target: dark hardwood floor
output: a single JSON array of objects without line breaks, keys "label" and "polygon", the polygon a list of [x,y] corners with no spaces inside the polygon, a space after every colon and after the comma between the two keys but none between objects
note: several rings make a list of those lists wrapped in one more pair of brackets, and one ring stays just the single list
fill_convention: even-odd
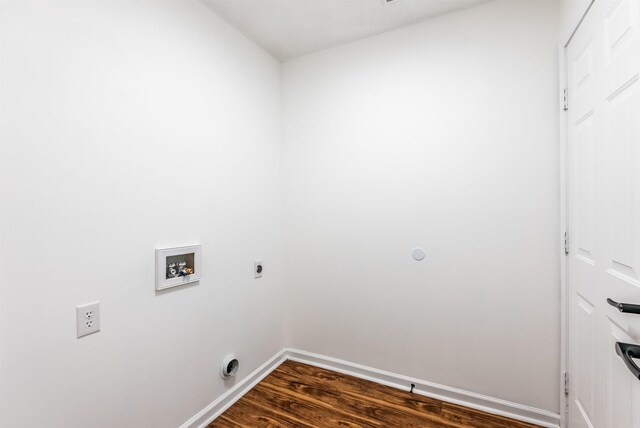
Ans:
[{"label": "dark hardwood floor", "polygon": [[437,400],[308,365],[286,361],[207,427],[209,428],[266,427],[396,427],[407,428],[416,427],[439,428],[533,428],[533,425],[493,415]]}]

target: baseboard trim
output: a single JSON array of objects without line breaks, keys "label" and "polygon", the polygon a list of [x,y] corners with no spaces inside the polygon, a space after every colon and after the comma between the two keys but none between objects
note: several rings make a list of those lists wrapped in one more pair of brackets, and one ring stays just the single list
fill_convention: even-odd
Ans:
[{"label": "baseboard trim", "polygon": [[559,428],[560,414],[524,405],[431,382],[377,369],[354,363],[334,358],[295,349],[286,349],[287,359],[320,367],[403,390],[409,390],[411,383],[415,384],[414,393],[498,415],[542,426],[548,428]]},{"label": "baseboard trim", "polygon": [[180,428],[204,428],[230,407],[283,362],[287,359],[286,348],[276,354],[233,387],[203,409],[182,425]]},{"label": "baseboard trim", "polygon": [[414,393],[490,413],[541,426],[547,428],[559,428],[560,420],[559,414],[529,406],[463,390],[370,367],[318,354],[290,348],[285,348],[279,352],[235,386],[206,407],[179,428],[204,428],[212,421],[226,410],[250,390],[265,377],[286,360],[290,360],[319,367],[371,381],[391,387],[408,391],[411,383],[415,384]]}]

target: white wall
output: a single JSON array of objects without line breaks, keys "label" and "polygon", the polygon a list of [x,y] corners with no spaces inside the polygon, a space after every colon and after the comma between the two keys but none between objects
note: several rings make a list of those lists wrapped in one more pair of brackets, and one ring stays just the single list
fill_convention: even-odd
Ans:
[{"label": "white wall", "polygon": [[[105,1],[2,2],[1,49],[2,69],[1,226],[2,258],[0,427],[177,427],[230,387],[219,378],[219,363],[225,354],[235,351],[243,361],[239,376],[245,376],[284,346],[280,171],[281,111],[280,65],[196,1]],[[156,294],[154,290],[154,248],[196,242],[203,244],[203,278],[198,285]],[[78,340],[75,336],[75,305],[99,299],[102,309],[102,332]],[[262,280],[252,279],[253,260],[260,257],[266,262]]]},{"label": "white wall", "polygon": [[[285,175],[290,303],[288,341],[295,347],[552,411],[559,412],[559,177],[557,123],[558,2],[534,0],[501,0],[288,62],[284,64]],[[409,254],[416,245],[426,248],[427,260],[417,264]]]},{"label": "white wall", "polygon": [[569,39],[569,38],[575,29],[577,25],[590,5],[593,0],[560,0],[560,27],[561,31],[560,36],[560,42],[564,45]]}]

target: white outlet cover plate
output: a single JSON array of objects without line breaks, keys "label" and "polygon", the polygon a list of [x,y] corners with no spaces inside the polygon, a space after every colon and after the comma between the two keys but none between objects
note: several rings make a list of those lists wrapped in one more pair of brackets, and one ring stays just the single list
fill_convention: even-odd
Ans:
[{"label": "white outlet cover plate", "polygon": [[77,335],[78,338],[100,331],[100,302],[94,302],[82,305],[76,307]]}]

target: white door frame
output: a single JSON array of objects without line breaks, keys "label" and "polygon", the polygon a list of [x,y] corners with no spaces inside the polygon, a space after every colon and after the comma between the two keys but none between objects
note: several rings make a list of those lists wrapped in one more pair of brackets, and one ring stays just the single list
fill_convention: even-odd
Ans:
[{"label": "white door frame", "polygon": [[564,98],[565,90],[568,86],[567,63],[566,50],[573,36],[596,0],[591,0],[580,15],[578,22],[574,25],[571,32],[566,41],[561,42],[559,46],[559,109],[560,187],[560,235],[559,239],[560,245],[560,257],[561,289],[560,295],[561,317],[560,394],[560,424],[561,428],[567,428],[567,421],[568,401],[565,392],[565,378],[568,368],[568,287],[567,256],[565,252],[565,238],[569,230],[567,218],[568,207],[567,190],[567,179],[568,115],[564,109],[565,103]]}]

